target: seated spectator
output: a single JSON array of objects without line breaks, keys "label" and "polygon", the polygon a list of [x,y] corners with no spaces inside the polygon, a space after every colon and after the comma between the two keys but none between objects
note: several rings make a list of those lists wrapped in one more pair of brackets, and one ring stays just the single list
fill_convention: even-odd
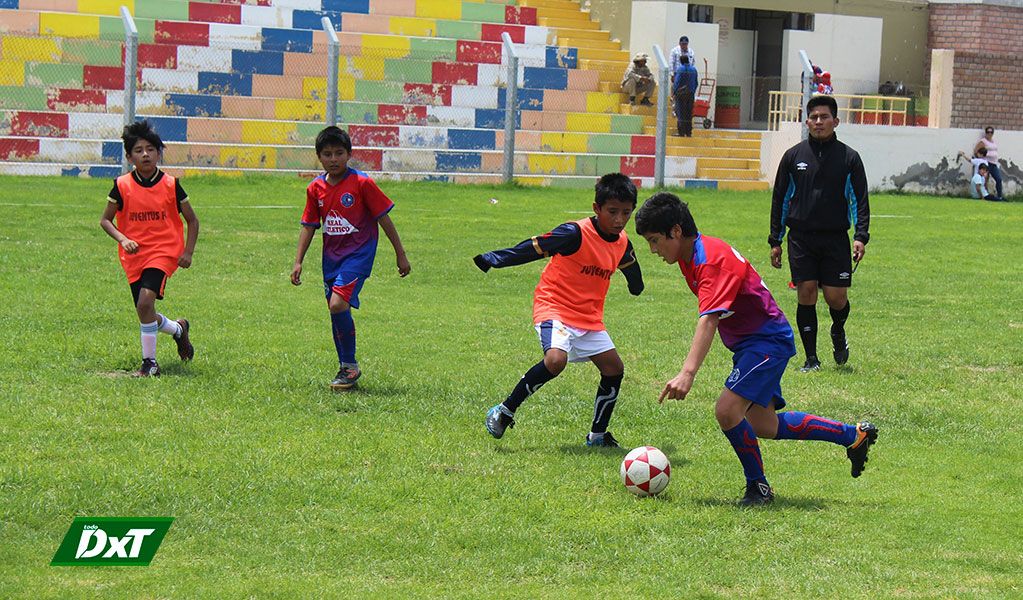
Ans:
[{"label": "seated spectator", "polygon": [[986,178],[988,174],[988,166],[986,163],[979,165],[977,173],[972,176],[970,187],[971,196],[975,199],[982,199],[992,201],[997,201],[1001,199],[988,193],[986,186]]},{"label": "seated spectator", "polygon": [[644,53],[635,54],[632,63],[626,71],[621,82],[621,89],[629,95],[630,104],[635,105],[637,97],[641,98],[640,104],[648,106],[653,105],[648,98],[654,94],[656,85],[652,72],[647,66],[648,55]]}]

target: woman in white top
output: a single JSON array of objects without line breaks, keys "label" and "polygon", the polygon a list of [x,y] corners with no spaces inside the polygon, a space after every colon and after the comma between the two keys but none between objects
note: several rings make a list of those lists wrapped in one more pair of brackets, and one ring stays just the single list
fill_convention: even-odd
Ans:
[{"label": "woman in white top", "polygon": [[974,154],[981,147],[986,148],[987,152],[986,158],[988,160],[990,176],[995,180],[996,196],[1000,201],[1003,197],[1003,193],[1002,180],[998,160],[998,146],[993,140],[994,129],[993,126],[986,126],[983,137],[979,139],[974,148]]}]

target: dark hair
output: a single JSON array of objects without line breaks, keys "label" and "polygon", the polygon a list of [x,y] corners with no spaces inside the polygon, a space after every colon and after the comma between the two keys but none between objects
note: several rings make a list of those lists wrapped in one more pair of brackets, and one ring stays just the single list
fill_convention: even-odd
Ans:
[{"label": "dark hair", "polygon": [[684,42],[688,43],[689,42],[689,38],[686,36],[684,35],[679,38],[679,43]]},{"label": "dark hair", "polygon": [[668,192],[660,192],[646,200],[643,205],[635,214],[636,231],[640,236],[650,233],[660,233],[669,238],[671,237],[671,231],[675,225],[680,225],[683,237],[690,237],[698,234],[698,229],[686,203],[682,202],[676,195]]},{"label": "dark hair", "polygon": [[980,169],[989,170],[990,170],[988,164],[984,163],[978,165],[978,172]]},{"label": "dark hair", "polygon": [[139,140],[145,140],[154,146],[161,154],[165,145],[160,137],[147,120],[144,119],[123,127],[122,138],[126,155],[130,155],[132,150]]},{"label": "dark hair", "polygon": [[610,173],[602,176],[595,185],[595,201],[598,206],[602,206],[609,200],[613,199],[631,203],[634,208],[637,203],[637,193],[635,185],[628,176],[620,173]]},{"label": "dark hair", "polygon": [[986,127],[985,128],[985,133],[994,133],[994,129],[992,125],[991,127],[990,125]]},{"label": "dark hair", "polygon": [[832,96],[826,95],[819,95],[811,98],[808,102],[806,108],[806,113],[808,116],[814,107],[821,106],[827,106],[829,109],[833,118],[837,118],[838,108],[836,100]]},{"label": "dark hair", "polygon": [[352,144],[348,133],[336,126],[328,126],[321,131],[317,136],[315,142],[315,150],[318,155],[326,146],[339,146],[343,148],[350,154],[352,150]]},{"label": "dark hair", "polygon": [[980,156],[986,156],[988,152],[986,147],[982,146],[978,148],[976,154]]}]

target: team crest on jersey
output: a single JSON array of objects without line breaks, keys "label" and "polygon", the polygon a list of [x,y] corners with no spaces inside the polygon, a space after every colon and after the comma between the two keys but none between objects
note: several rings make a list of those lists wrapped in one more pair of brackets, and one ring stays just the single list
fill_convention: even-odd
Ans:
[{"label": "team crest on jersey", "polygon": [[350,193],[344,193],[340,199],[341,204],[346,208],[349,208],[353,206],[355,202],[354,196]]},{"label": "team crest on jersey", "polygon": [[345,218],[332,210],[324,219],[324,235],[350,235],[358,232],[359,230]]}]

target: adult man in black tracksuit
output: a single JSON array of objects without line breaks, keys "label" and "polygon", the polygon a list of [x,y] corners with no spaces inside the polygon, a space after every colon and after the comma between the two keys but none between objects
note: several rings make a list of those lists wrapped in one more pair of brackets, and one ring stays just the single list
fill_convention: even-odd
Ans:
[{"label": "adult man in black tracksuit", "polygon": [[[849,351],[844,327],[850,311],[848,292],[853,270],[852,261],[858,262],[863,258],[869,237],[869,207],[866,177],[861,159],[856,151],[837,140],[834,131],[839,122],[836,102],[832,96],[816,96],[807,103],[809,138],[789,149],[780,162],[774,186],[770,225],[771,265],[781,268],[782,246],[786,226],[790,230],[788,238],[789,266],[797,287],[798,303],[796,321],[806,356],[803,372],[820,370],[816,349],[818,284],[822,289],[832,318],[831,334],[835,364],[842,365],[848,361]],[[854,229],[851,254],[848,233],[851,225]]]}]

